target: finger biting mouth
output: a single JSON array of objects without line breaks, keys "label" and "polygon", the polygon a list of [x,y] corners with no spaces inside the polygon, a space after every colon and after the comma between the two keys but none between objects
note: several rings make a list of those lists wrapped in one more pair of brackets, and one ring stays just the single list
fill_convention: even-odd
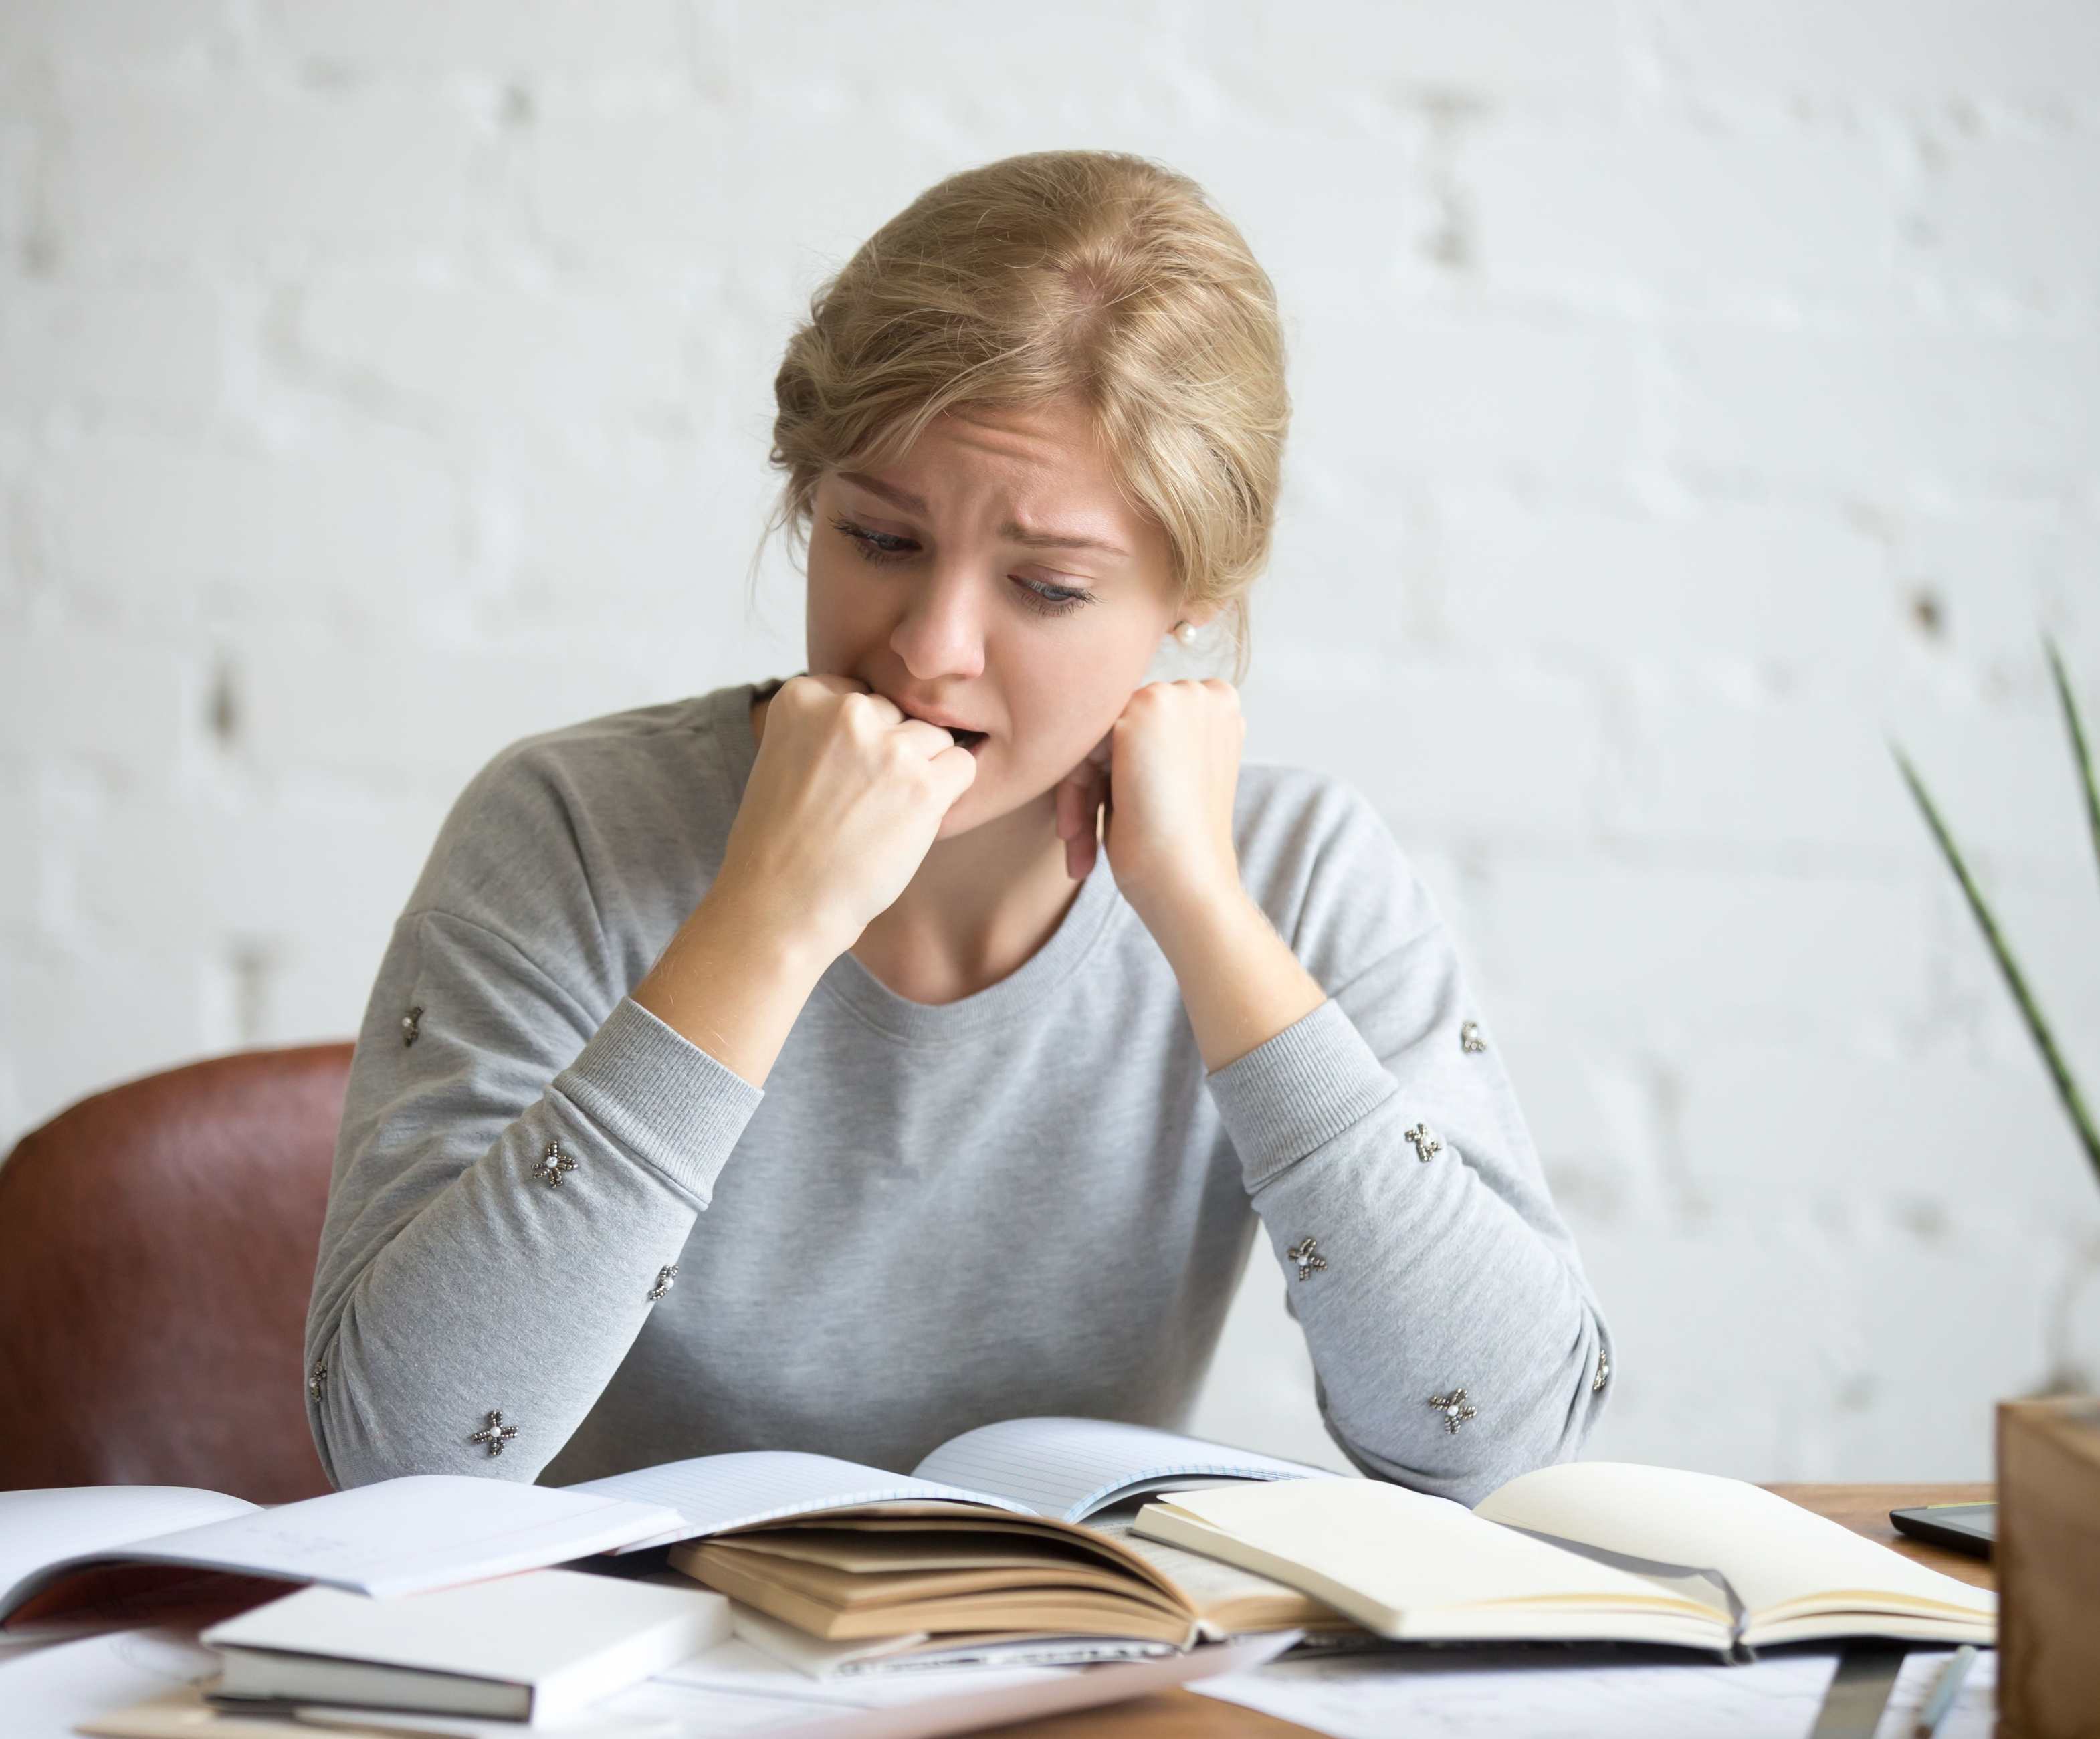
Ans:
[{"label": "finger biting mouth", "polygon": [[988,739],[989,733],[981,730],[968,729],[937,720],[924,719],[898,703],[894,703],[907,717],[932,724],[948,732],[956,744],[975,755]]}]

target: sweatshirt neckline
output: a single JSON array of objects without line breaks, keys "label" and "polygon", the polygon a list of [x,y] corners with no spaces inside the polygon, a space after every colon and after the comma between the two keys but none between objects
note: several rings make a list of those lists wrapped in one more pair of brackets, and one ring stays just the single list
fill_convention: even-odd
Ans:
[{"label": "sweatshirt neckline", "polygon": [[[927,1004],[912,1001],[889,989],[849,952],[837,957],[818,981],[818,989],[885,1035],[908,1043],[937,1044],[958,1041],[1039,1010],[1043,1000],[1074,973],[1093,950],[1121,903],[1104,853],[1097,859],[1057,929],[1029,960],[996,983],[951,1004]],[[730,775],[732,806],[739,802],[757,757],[748,713],[756,699],[778,688],[777,683],[746,683],[721,691],[712,732]]]}]

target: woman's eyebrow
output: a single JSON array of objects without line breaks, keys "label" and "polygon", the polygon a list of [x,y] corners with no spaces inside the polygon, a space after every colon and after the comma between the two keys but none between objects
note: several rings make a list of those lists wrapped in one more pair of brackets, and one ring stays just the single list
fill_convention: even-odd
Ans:
[{"label": "woman's eyebrow", "polygon": [[1003,540],[1033,549],[1064,549],[1091,550],[1127,561],[1128,553],[1115,544],[1087,536],[1050,531],[1034,531],[1012,521],[999,527],[998,534]]},{"label": "woman's eyebrow", "polygon": [[[1011,520],[999,528],[998,536],[1004,541],[1033,549],[1090,550],[1122,560],[1129,560],[1128,553],[1116,544],[1080,535],[1030,528]],[[840,472],[839,479],[874,495],[906,512],[924,517],[929,511],[924,499],[862,473]]]},{"label": "woman's eyebrow", "polygon": [[893,487],[864,474],[840,471],[838,474],[841,480],[876,496],[905,511],[924,517],[928,512],[927,504],[923,498]]}]

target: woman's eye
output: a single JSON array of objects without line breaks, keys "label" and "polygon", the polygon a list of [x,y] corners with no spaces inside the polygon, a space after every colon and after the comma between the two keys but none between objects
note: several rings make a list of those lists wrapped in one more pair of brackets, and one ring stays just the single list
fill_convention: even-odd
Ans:
[{"label": "woman's eye", "polygon": [[1028,607],[1044,615],[1065,615],[1092,599],[1093,594],[1084,589],[1066,587],[1017,575],[1012,576],[1021,589],[1018,595]]},{"label": "woman's eye", "polygon": [[894,559],[915,553],[920,547],[915,540],[873,530],[840,516],[832,520],[833,527],[854,544],[860,554],[866,559],[879,562]]}]

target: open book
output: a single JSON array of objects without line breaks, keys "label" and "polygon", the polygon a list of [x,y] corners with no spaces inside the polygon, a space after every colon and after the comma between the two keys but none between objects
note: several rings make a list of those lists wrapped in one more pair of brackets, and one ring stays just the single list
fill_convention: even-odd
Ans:
[{"label": "open book", "polygon": [[1378,1482],[1338,1481],[1176,1493],[1142,1507],[1135,1526],[1140,1534],[1260,1572],[1305,1591],[1381,1635],[1404,1640],[1599,1640],[1674,1644],[1722,1651],[1835,1637],[1873,1635],[1951,1644],[1995,1641],[1996,1596],[1928,1569],[1754,1485],[1678,1470],[1595,1462],[1546,1468],[1505,1484],[1470,1512],[1454,1503]]},{"label": "open book", "polygon": [[[584,1558],[823,1516],[874,1551],[901,1550],[897,1504],[939,1526],[950,1557],[962,1549],[961,1534],[997,1519],[1017,1541],[999,1549],[1029,1560],[996,1573],[1004,1587],[1076,1587],[1065,1572],[1082,1562],[1130,1596],[1090,1608],[1085,1633],[1189,1640],[1211,1615],[1215,1634],[1335,1620],[1311,1600],[1255,1576],[1220,1586],[1217,1567],[1189,1560],[1194,1587],[1185,1591],[1136,1547],[1074,1525],[1119,1502],[1194,1482],[1328,1477],[1319,1470],[1115,1421],[1050,1419],[1004,1422],[965,1433],[937,1449],[910,1476],[796,1451],[748,1452],[696,1458],[560,1489],[457,1476],[407,1476],[267,1510],[219,1494],[177,1488],[104,1487],[0,1494],[0,1618],[39,1616],[139,1591],[139,1567],[171,1567],[327,1586],[385,1598]],[[902,1622],[854,1635],[970,1632],[1070,1634],[1072,1623],[1015,1626],[1001,1616],[958,1626],[948,1612],[938,1623]],[[1136,1632],[1110,1621],[1127,1609],[1145,1623]],[[1031,1567],[1053,1561],[1060,1573],[1044,1584]],[[1248,1598],[1268,1616],[1247,1623]]]},{"label": "open book", "polygon": [[565,1490],[660,1505],[679,1512],[679,1529],[627,1550],[828,1511],[895,1502],[955,1501],[996,1508],[1012,1514],[1077,1523],[1122,1501],[1185,1484],[1334,1477],[1322,1470],[1135,1424],[1075,1417],[1008,1420],[968,1431],[936,1448],[906,1476],[837,1459],[792,1451],[736,1452],[675,1462],[580,1484]]},{"label": "open book", "polygon": [[759,1451],[696,1459],[571,1488],[660,1503],[681,1512],[684,1538],[670,1562],[697,1580],[824,1642],[884,1637],[950,1648],[963,1640],[1071,1635],[1145,1639],[1184,1647],[1202,1637],[1347,1624],[1317,1600],[1265,1578],[1130,1537],[1130,1512],[1145,1494],[1217,1483],[1331,1478],[1321,1470],[1135,1425],[1076,1418],[1007,1420],[965,1433],[937,1449],[906,1479],[818,1455]]}]

